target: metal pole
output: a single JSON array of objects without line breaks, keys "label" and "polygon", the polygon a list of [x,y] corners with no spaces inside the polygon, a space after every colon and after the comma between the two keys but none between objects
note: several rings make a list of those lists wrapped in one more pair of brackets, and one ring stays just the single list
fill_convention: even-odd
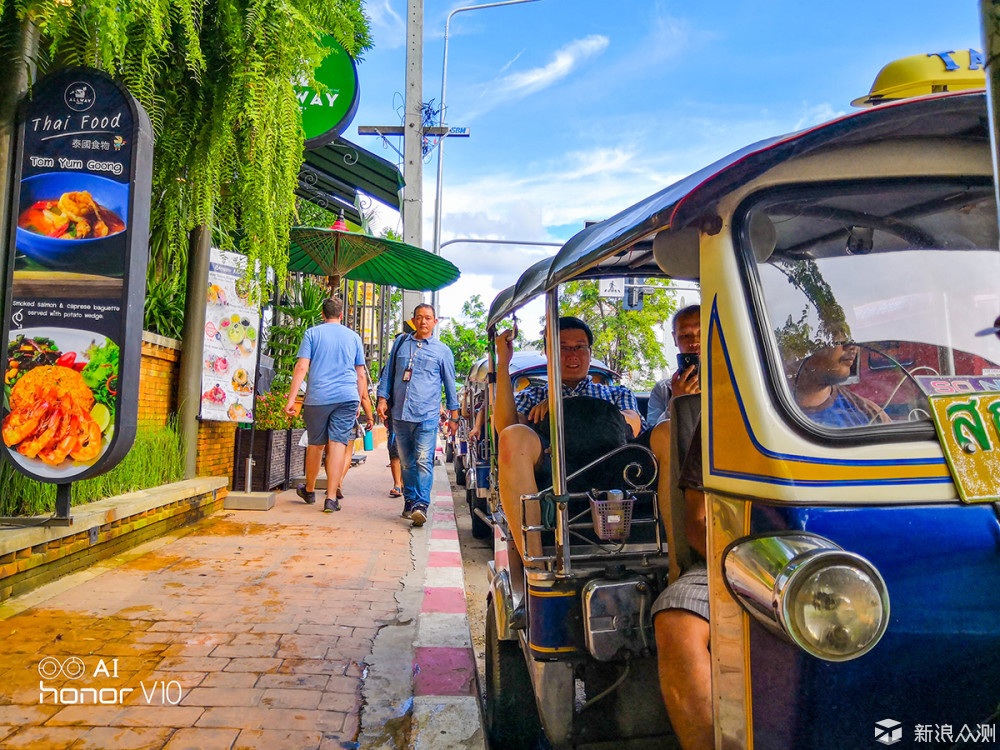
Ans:
[{"label": "metal pole", "polygon": [[[439,119],[438,126],[443,128],[445,117],[446,84],[450,22],[453,16],[461,12],[538,1],[536,0],[507,0],[505,1],[457,8],[450,12],[446,20],[442,72]],[[446,136],[440,136],[438,142],[435,208],[433,230],[433,252],[440,256],[441,246],[440,242],[442,210],[441,206],[443,185],[442,175],[443,169],[443,149]],[[438,313],[438,291],[433,291],[432,296],[432,304]]]},{"label": "metal pole", "polygon": [[[404,154],[404,182],[402,208],[403,230],[403,242],[422,247],[423,120],[422,107],[423,45],[423,0],[408,0],[406,75],[405,83],[403,148]],[[423,293],[418,291],[403,290],[401,323],[411,317],[414,308],[423,301]]]},{"label": "metal pole", "polygon": [[553,493],[557,501],[556,534],[556,560],[557,572],[564,575],[571,574],[570,548],[568,527],[569,519],[568,505],[565,497],[567,493],[561,367],[558,292],[558,286],[546,293],[546,323],[545,338],[548,363],[548,392]]},{"label": "metal pole", "polygon": [[536,246],[544,246],[561,247],[566,243],[556,242],[526,241],[516,241],[473,238],[456,238],[440,244],[439,249],[451,244],[461,243],[498,244],[513,245]]}]

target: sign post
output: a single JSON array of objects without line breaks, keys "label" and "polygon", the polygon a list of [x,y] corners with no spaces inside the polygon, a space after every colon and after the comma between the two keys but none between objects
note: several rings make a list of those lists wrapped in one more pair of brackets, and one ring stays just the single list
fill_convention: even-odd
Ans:
[{"label": "sign post", "polygon": [[57,484],[57,517],[69,522],[70,482],[108,472],[132,447],[137,427],[141,339],[147,265],[152,164],[152,128],[143,107],[122,86],[98,70],[70,67],[41,79],[19,107],[9,242],[3,332],[6,348],[2,448],[13,467],[33,480]]}]

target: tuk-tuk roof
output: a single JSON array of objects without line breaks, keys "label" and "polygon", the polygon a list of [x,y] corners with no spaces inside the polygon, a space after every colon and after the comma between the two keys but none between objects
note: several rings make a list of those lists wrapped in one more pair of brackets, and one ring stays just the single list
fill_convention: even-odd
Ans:
[{"label": "tuk-tuk roof", "polygon": [[475,382],[482,383],[486,381],[488,372],[489,360],[487,355],[474,362],[465,381],[469,383]]},{"label": "tuk-tuk roof", "polygon": [[511,285],[500,292],[494,299],[489,308],[487,320],[487,329],[494,327],[499,321],[503,319],[510,310],[509,302],[514,293],[515,286]]},{"label": "tuk-tuk roof", "polygon": [[511,312],[543,291],[548,274],[550,265],[555,256],[550,256],[540,260],[528,267],[513,286],[502,291],[491,305],[487,324],[488,328],[496,325]]},{"label": "tuk-tuk roof", "polygon": [[[962,91],[896,101],[869,109],[855,111],[821,125],[791,134],[766,139],[743,148],[639,202],[606,220],[588,227],[570,239],[552,259],[548,277],[538,294],[570,279],[657,275],[661,273],[653,257],[651,241],[639,242],[666,228],[681,229],[703,216],[723,195],[781,163],[803,156],[820,148],[902,138],[927,137],[963,137],[975,140],[988,138],[984,91]],[[523,279],[532,272],[533,267],[524,272]]]}]

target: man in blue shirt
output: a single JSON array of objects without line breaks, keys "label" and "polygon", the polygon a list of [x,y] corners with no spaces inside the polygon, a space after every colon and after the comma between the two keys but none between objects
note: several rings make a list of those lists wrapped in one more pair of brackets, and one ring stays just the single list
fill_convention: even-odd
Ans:
[{"label": "man in blue shirt", "polygon": [[889,418],[878,405],[846,388],[845,383],[851,382],[857,370],[858,346],[849,341],[845,323],[835,331],[833,344],[820,349],[804,360],[798,369],[793,384],[795,400],[805,415],[819,425],[834,428],[864,427],[873,424],[890,422]]},{"label": "man in blue shirt", "polygon": [[390,355],[390,360],[383,369],[378,388],[377,412],[384,419],[390,412],[402,469],[404,504],[402,517],[411,519],[414,526],[422,526],[426,521],[433,478],[433,466],[443,387],[450,416],[449,428],[453,436],[457,428],[459,405],[455,383],[454,357],[450,349],[432,334],[437,322],[434,308],[428,304],[420,304],[414,309],[413,322],[415,333],[403,337]]},{"label": "man in blue shirt", "polygon": [[342,494],[341,484],[346,467],[347,445],[352,439],[360,405],[364,404],[369,430],[374,424],[372,407],[368,396],[363,347],[359,335],[340,324],[344,305],[340,297],[324,300],[322,307],[324,323],[306,330],[298,352],[285,410],[290,415],[295,415],[295,402],[300,388],[308,373],[308,386],[302,409],[309,440],[306,458],[306,482],[297,486],[297,492],[307,504],[315,504],[315,485],[325,445],[326,449],[327,492],[323,512],[339,511]]}]

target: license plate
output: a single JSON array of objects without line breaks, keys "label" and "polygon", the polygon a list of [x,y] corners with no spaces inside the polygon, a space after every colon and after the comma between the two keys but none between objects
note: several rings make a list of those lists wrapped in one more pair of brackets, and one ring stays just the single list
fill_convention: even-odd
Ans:
[{"label": "license plate", "polygon": [[1000,392],[981,392],[946,396],[931,396],[929,399],[938,436],[941,443],[961,500],[968,503],[1000,500]]}]

